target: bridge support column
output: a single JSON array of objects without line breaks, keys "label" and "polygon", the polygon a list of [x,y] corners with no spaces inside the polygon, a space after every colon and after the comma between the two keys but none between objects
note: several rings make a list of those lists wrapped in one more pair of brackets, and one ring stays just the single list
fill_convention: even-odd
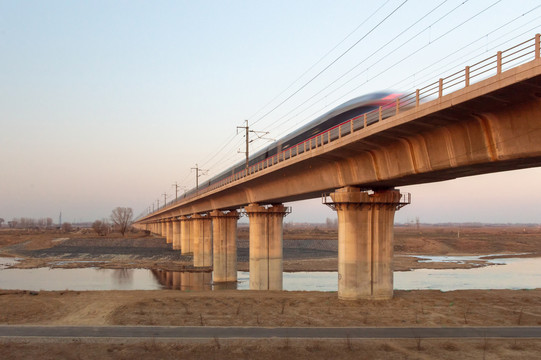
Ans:
[{"label": "bridge support column", "polygon": [[160,220],[160,226],[159,228],[161,237],[162,236],[166,236],[166,224],[165,220]]},{"label": "bridge support column", "polygon": [[193,259],[195,267],[208,267],[212,266],[212,222],[209,216],[203,216],[198,214],[194,214],[191,219],[193,226]]},{"label": "bridge support column", "polygon": [[237,282],[237,246],[236,242],[237,222],[239,215],[237,211],[231,211],[227,213],[218,210],[214,210],[209,214],[212,218],[213,240],[213,282]]},{"label": "bridge support column", "polygon": [[338,299],[348,300],[365,299],[378,300],[391,299],[393,295],[393,273],[392,264],[394,231],[393,227],[395,210],[408,203],[401,202],[401,193],[397,190],[376,191],[372,194],[353,187],[346,187],[337,190],[330,195],[333,203],[329,204],[336,209],[338,217]]},{"label": "bridge support column", "polygon": [[180,245],[181,253],[184,255],[189,253],[193,253],[193,249],[190,244],[190,240],[191,236],[190,234],[191,226],[191,219],[185,216],[181,216],[180,219]]},{"label": "bridge support column", "polygon": [[251,204],[244,208],[249,218],[249,254],[250,290],[282,290],[283,254],[283,218],[286,214],[286,210],[284,206],[280,204],[267,208],[255,204]]},{"label": "bridge support column", "polygon": [[175,218],[173,220],[173,250],[179,250],[181,249],[180,238],[180,220],[179,220]]},{"label": "bridge support column", "polygon": [[165,233],[166,239],[166,243],[168,244],[172,244],[173,240],[173,220],[171,219],[167,219],[165,223],[166,225],[166,235]]}]

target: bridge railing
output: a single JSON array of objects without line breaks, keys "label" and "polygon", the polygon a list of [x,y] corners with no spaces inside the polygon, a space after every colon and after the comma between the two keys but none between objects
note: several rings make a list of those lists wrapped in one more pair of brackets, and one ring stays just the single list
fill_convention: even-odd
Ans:
[{"label": "bridge railing", "polygon": [[[529,39],[506,50],[500,51],[496,54],[438,80],[379,107],[378,109],[350,119],[310,138],[298,144],[292,146],[271,157],[251,166],[248,170],[247,174],[250,175],[303,153],[309,152],[357,131],[361,130],[398,114],[402,111],[418,106],[423,102],[438,98],[490,77],[499,75],[504,71],[540,57],[540,35],[536,34],[534,38]],[[240,172],[240,178],[245,177],[246,171]],[[227,184],[231,182],[228,177],[223,184]],[[237,179],[236,175],[231,177]]]},{"label": "bridge railing", "polygon": [[226,178],[178,199],[164,206],[169,206],[173,204],[224,186],[303,154],[308,153],[351,134],[360,131],[374,124],[382,121],[414,107],[418,107],[420,103],[439,98],[445,95],[469,86],[475,83],[493,76],[498,76],[504,71],[533,60],[540,58],[540,33],[534,37],[512,47],[487,58],[427,85],[381,106],[376,110],[355,117],[311,137],[249,167],[231,175]]}]

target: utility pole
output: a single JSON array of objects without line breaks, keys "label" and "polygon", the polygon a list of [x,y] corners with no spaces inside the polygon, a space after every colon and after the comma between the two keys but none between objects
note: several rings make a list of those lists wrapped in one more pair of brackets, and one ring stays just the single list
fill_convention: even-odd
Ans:
[{"label": "utility pole", "polygon": [[[245,129],[246,149],[245,147],[246,165],[246,169],[248,169],[249,165],[249,129],[248,120],[245,120],[246,124],[246,126],[237,126],[237,135],[239,129]],[[237,152],[241,153],[239,148],[239,151]]]},{"label": "utility pole", "polygon": [[[246,126],[237,126],[237,135],[240,128],[241,129],[245,129],[245,135],[246,145],[245,152],[244,152],[246,156],[246,169],[250,168],[249,167],[249,145],[253,140],[249,141],[249,134],[250,132],[254,133],[257,137],[259,139],[263,139],[263,136],[269,134],[269,132],[258,131],[252,130],[249,129],[248,120],[245,120],[246,124]],[[239,148],[238,153],[243,153]],[[273,139],[268,139],[271,140]]]},{"label": "utility pole", "polygon": [[178,196],[178,190],[179,186],[177,182],[174,182],[176,183],[171,186],[175,187],[175,200],[177,200]]},{"label": "utility pole", "polygon": [[198,163],[197,165],[196,163],[194,168],[191,168],[191,170],[195,170],[196,174],[196,190],[198,190],[198,178],[203,175],[206,175],[208,171],[209,170],[204,170],[198,167]]},{"label": "utility pole", "polygon": [[159,199],[157,199],[157,209],[159,209],[160,208],[159,203]]},{"label": "utility pole", "polygon": [[167,194],[165,193],[163,194],[164,198],[164,208],[167,204],[167,200],[166,202],[167,196]]}]

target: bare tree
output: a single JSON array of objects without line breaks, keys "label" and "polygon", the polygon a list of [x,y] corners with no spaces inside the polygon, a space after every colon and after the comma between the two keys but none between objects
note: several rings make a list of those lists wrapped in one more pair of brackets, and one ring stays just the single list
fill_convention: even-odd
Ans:
[{"label": "bare tree", "polygon": [[132,222],[133,215],[133,211],[131,208],[121,207],[116,207],[112,212],[111,219],[120,232],[123,236]]},{"label": "bare tree", "polygon": [[68,222],[64,222],[62,225],[62,230],[65,232],[70,232],[72,231],[72,227],[71,223]]},{"label": "bare tree", "polygon": [[45,218],[41,218],[37,220],[37,226],[40,228],[45,228],[46,226],[46,220]]},{"label": "bare tree", "polygon": [[0,218],[0,227],[2,227],[2,224],[6,221],[2,218]]},{"label": "bare tree", "polygon": [[100,236],[104,236],[108,234],[110,230],[110,224],[106,221],[108,220],[96,220],[92,225],[93,230]]}]

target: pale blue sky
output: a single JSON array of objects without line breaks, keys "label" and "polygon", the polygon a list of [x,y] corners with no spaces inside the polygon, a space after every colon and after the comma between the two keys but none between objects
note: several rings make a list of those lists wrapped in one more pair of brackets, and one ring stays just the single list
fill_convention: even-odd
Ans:
[{"label": "pale blue sky", "polygon": [[[108,216],[115,206],[130,206],[138,214],[167,192],[170,200],[175,181],[192,188],[196,180],[190,169],[197,163],[213,175],[243,158],[237,152],[244,139],[234,133],[246,118],[259,130],[271,131],[269,136],[276,139],[343,101],[370,92],[390,88],[406,92],[533,36],[541,30],[541,9],[539,1],[424,0],[354,1],[90,1],[0,1],[0,217],[54,217],[62,210],[65,221],[89,221]],[[396,214],[399,222],[418,217],[425,222],[482,221],[487,222],[541,222],[541,191],[537,188],[541,173],[540,169],[525,170],[402,188],[412,193],[413,203]],[[334,214],[317,200],[292,204],[293,212],[285,221],[323,221]],[[360,39],[360,43],[297,95],[264,118],[260,118]],[[335,84],[329,85],[356,64],[356,69]],[[378,52],[379,48],[411,26],[409,30]],[[252,152],[267,144],[260,140],[253,145]],[[289,85],[311,68],[299,81]]]}]

